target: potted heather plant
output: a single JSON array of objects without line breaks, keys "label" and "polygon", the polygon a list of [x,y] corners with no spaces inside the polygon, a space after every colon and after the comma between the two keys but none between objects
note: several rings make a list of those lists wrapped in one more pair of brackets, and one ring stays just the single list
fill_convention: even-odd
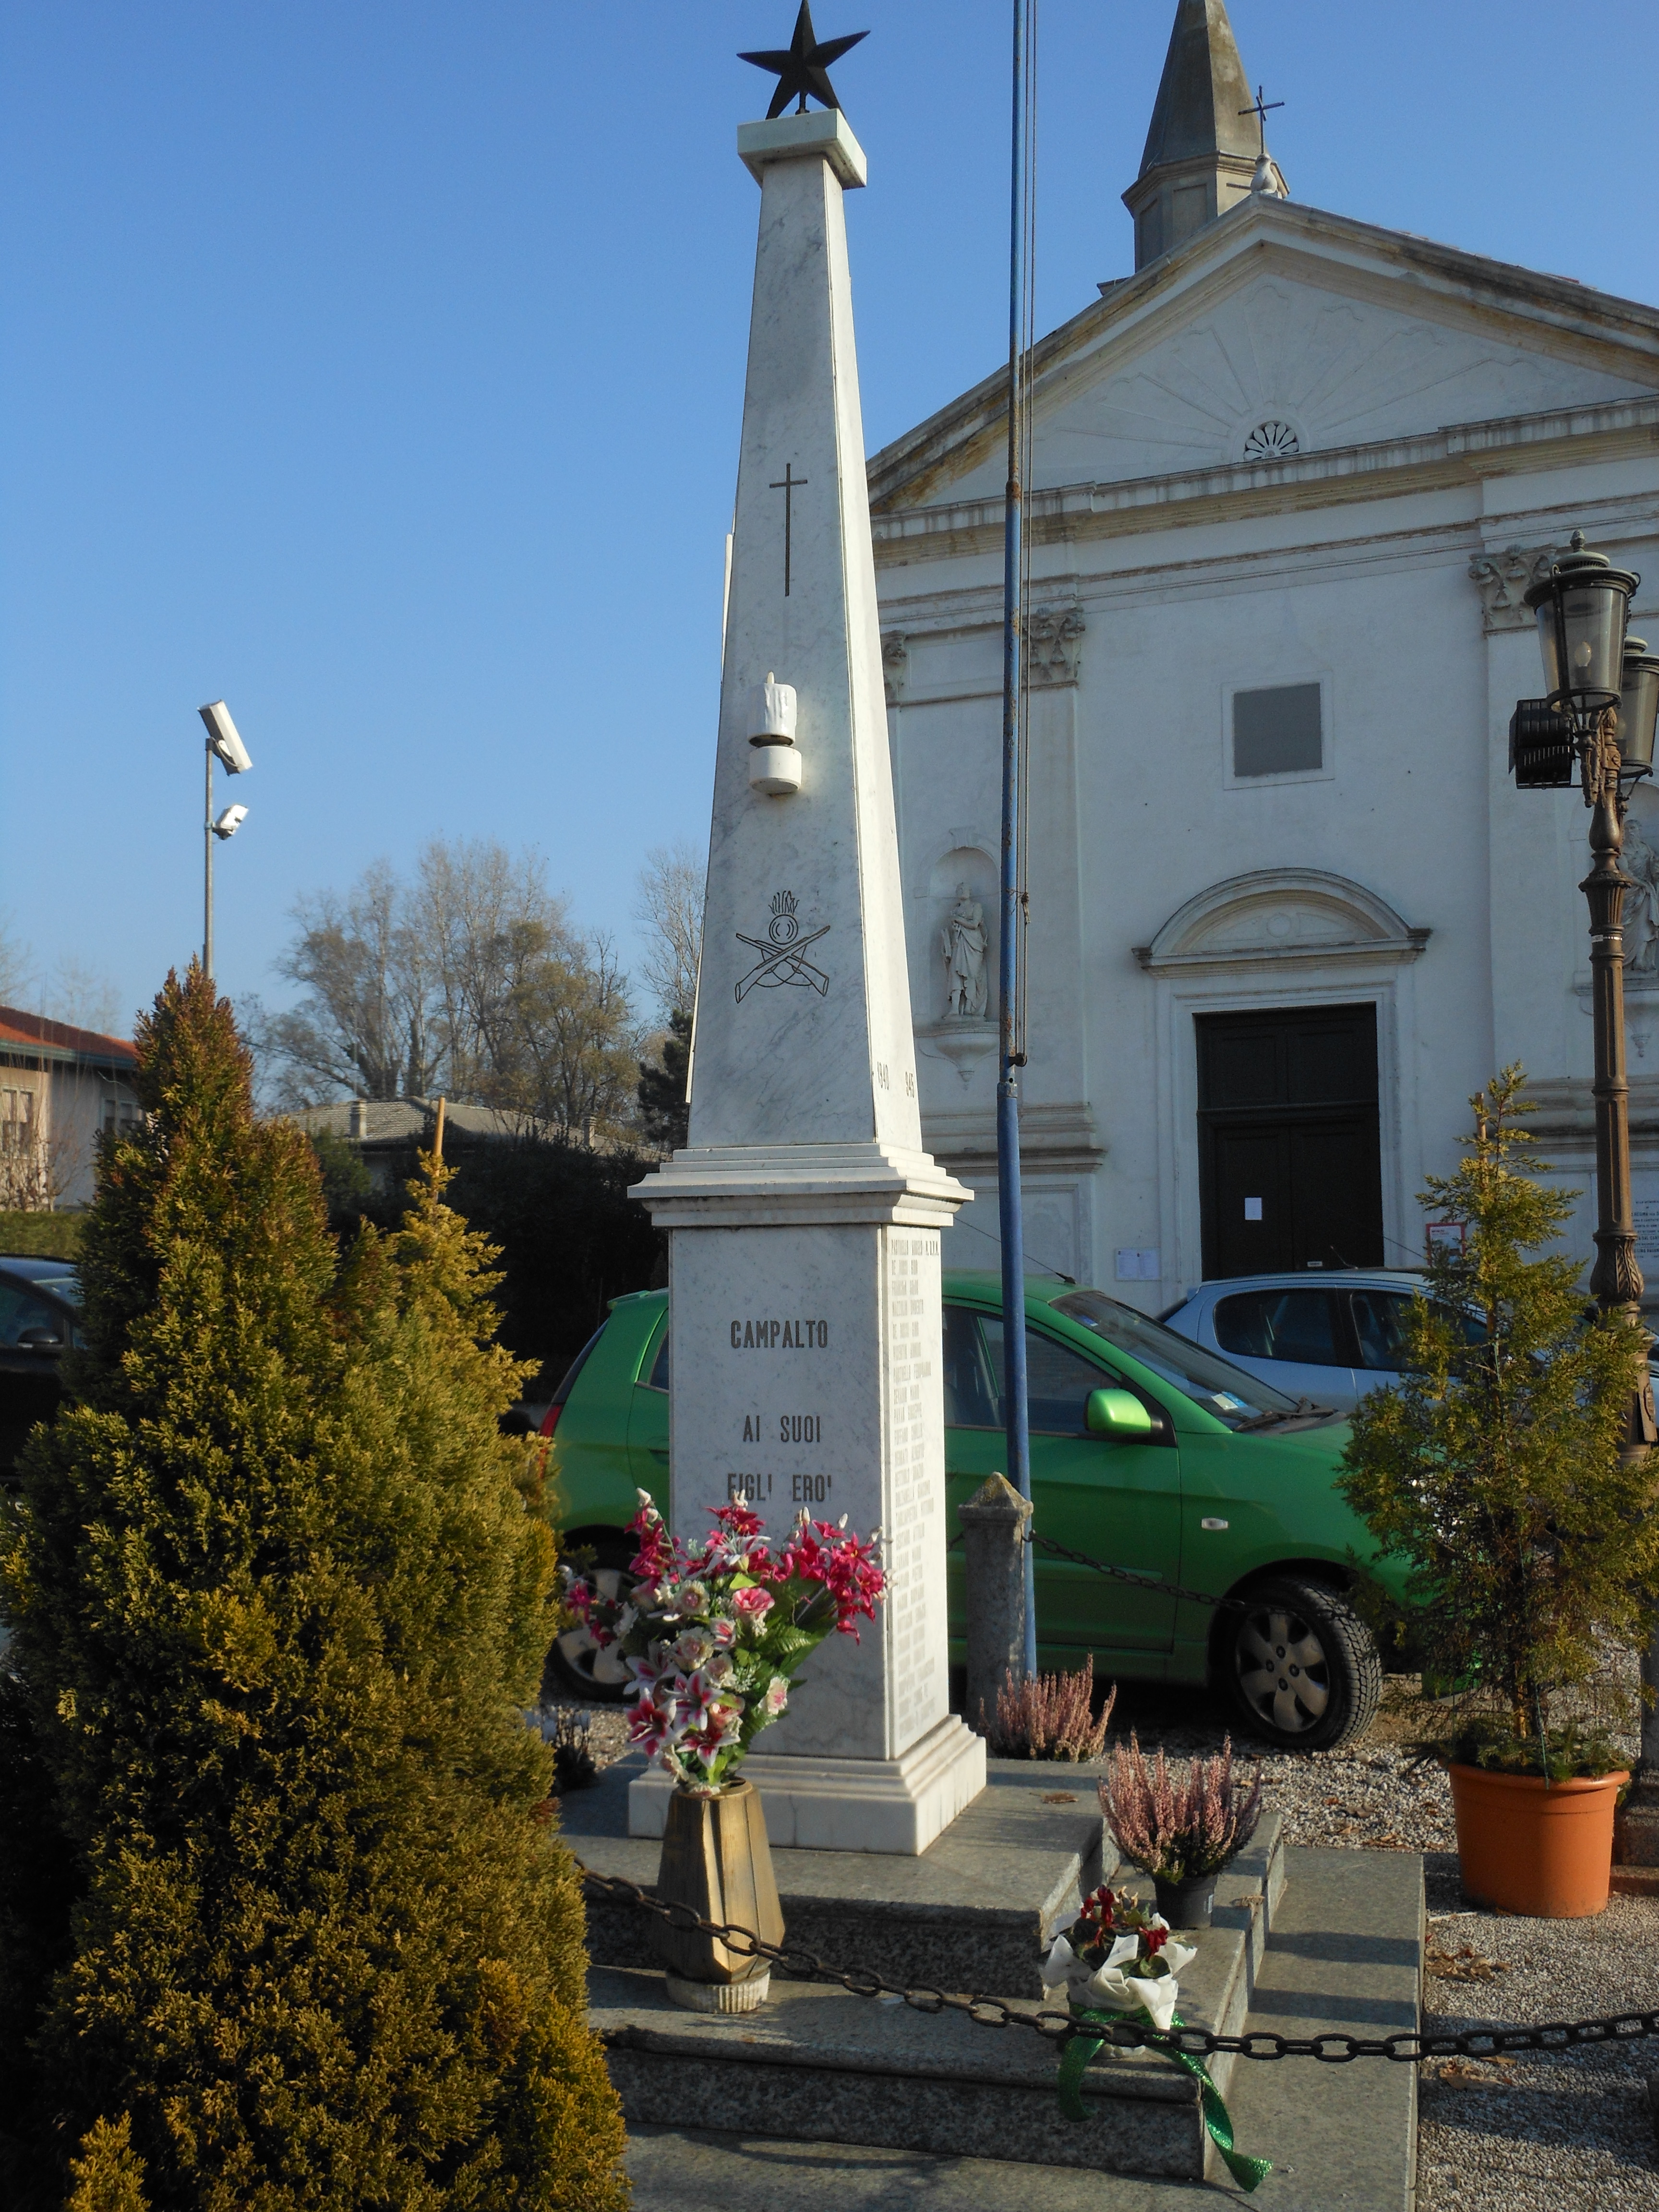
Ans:
[{"label": "potted heather plant", "polygon": [[1644,1640],[1643,1595],[1659,1582],[1659,1455],[1627,1449],[1634,1393],[1645,1383],[1644,1332],[1622,1312],[1587,1316],[1577,1260],[1549,1248],[1571,1218],[1572,1194],[1545,1188],[1520,1172],[1524,1072],[1511,1065],[1472,1101],[1476,1124],[1456,1174],[1430,1180],[1421,1203],[1466,1232],[1431,1244],[1426,1285],[1407,1320],[1400,1388],[1368,1395],[1354,1414],[1341,1489],[1381,1542],[1411,1562],[1409,1631],[1427,1680],[1452,1686],[1448,1698],[1423,1700],[1424,1749],[1449,1765],[1464,1889],[1476,1900],[1540,1917],[1586,1917],[1607,1905],[1616,1796],[1629,1776],[1608,1725],[1620,1716],[1605,1685],[1605,1651]]},{"label": "potted heather plant", "polygon": [[1173,1926],[1188,1929],[1210,1926],[1214,1889],[1220,1872],[1250,1841],[1261,1814],[1261,1778],[1259,1763],[1248,1788],[1236,1778],[1230,1735],[1217,1758],[1193,1758],[1184,1783],[1171,1772],[1162,1747],[1149,1763],[1132,1730],[1129,1746],[1115,1745],[1108,1775],[1097,1784],[1101,1807],[1121,1855],[1154,1879],[1157,1910]]},{"label": "potted heather plant", "polygon": [[[878,1531],[867,1540],[801,1513],[775,1556],[764,1541],[762,1518],[737,1504],[713,1510],[714,1529],[696,1550],[672,1535],[648,1494],[641,1491],[630,1584],[608,1597],[589,1578],[565,1570],[565,1602],[602,1646],[615,1644],[630,1674],[629,1738],[673,1778],[657,1888],[664,1900],[687,1904],[701,1918],[740,1925],[779,1943],[784,1929],[759,1796],[738,1770],[757,1735],[785,1711],[799,1665],[831,1632],[858,1634],[858,1620],[872,1619],[886,1585],[877,1556]],[[706,1935],[660,1924],[670,1997],[692,2008],[741,2013],[758,2008],[770,1990],[765,1964]]]}]

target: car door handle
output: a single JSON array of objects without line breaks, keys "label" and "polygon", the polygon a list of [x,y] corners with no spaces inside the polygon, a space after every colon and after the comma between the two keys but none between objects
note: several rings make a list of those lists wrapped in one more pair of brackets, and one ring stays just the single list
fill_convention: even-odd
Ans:
[{"label": "car door handle", "polygon": [[649,1447],[651,1457],[666,1465],[669,1462],[671,1455],[667,1448]]}]

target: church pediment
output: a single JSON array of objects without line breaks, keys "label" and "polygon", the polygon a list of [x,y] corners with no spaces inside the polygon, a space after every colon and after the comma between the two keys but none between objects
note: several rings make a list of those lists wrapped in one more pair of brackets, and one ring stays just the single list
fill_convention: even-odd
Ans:
[{"label": "church pediment", "polygon": [[[1558,280],[1521,281],[1526,273],[1378,231],[1272,201],[1239,208],[1162,264],[1127,282],[1038,348],[1033,489],[1121,482],[1404,439],[1459,425],[1649,397],[1659,387],[1659,316],[1578,288],[1586,308],[1576,328],[1545,295]],[[1001,394],[988,384],[872,462],[872,492],[884,509],[994,496],[1002,490]],[[1413,259],[1424,258],[1440,280],[1426,283]],[[1583,325],[1600,321],[1601,331],[1591,343]]]},{"label": "church pediment", "polygon": [[1037,485],[1109,480],[1255,460],[1411,435],[1455,423],[1641,396],[1643,386],[1519,348],[1495,332],[1449,327],[1376,302],[1335,295],[1313,283],[1260,276],[1193,321],[1056,404],[1038,425]]},{"label": "church pediment", "polygon": [[1306,868],[1252,872],[1214,884],[1182,905],[1158,932],[1151,945],[1134,948],[1140,965],[1149,972],[1296,962],[1408,961],[1419,957],[1431,932],[1410,927],[1390,905],[1363,885],[1330,872]]}]

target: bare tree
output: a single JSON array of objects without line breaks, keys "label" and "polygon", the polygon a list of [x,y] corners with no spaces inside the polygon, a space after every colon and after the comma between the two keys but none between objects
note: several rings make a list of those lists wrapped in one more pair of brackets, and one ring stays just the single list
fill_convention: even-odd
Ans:
[{"label": "bare tree", "polygon": [[439,1064],[434,965],[416,915],[409,915],[407,895],[387,862],[373,864],[343,901],[330,892],[303,899],[293,911],[300,932],[278,964],[282,973],[306,987],[307,996],[291,1012],[265,1018],[255,1048],[272,1066],[276,1093],[283,1104],[303,1106],[344,1091],[375,1100],[426,1095]]},{"label": "bare tree", "polygon": [[647,931],[647,948],[642,963],[643,979],[656,996],[664,1021],[677,1010],[690,1015],[694,1009],[702,941],[705,878],[703,858],[688,839],[650,849],[639,875],[635,917]]},{"label": "bare tree", "polygon": [[119,993],[108,974],[66,952],[55,960],[40,992],[40,1009],[48,1018],[105,1035],[117,1034],[119,1019]]},{"label": "bare tree", "polygon": [[91,1134],[81,1123],[85,1117],[60,1110],[50,1123],[39,1111],[44,1097],[31,1089],[0,1087],[0,1211],[44,1212],[52,1211],[69,1189]]},{"label": "bare tree", "polygon": [[116,1033],[119,1015],[119,994],[107,972],[93,967],[72,953],[62,953],[48,966],[43,966],[33,946],[20,938],[9,917],[0,917],[0,1001],[56,1020],[107,1035]]},{"label": "bare tree", "polygon": [[309,991],[299,1009],[272,1018],[252,1007],[252,1039],[266,1085],[282,1104],[307,1103],[348,1090],[377,1098],[445,1093],[548,1124],[582,1144],[631,1125],[636,1042],[626,985],[608,942],[586,938],[572,927],[566,902],[547,887],[544,861],[532,851],[514,855],[492,841],[432,842],[421,854],[413,883],[403,884],[386,864],[369,871],[345,901],[321,895],[295,910],[301,927],[283,968]]},{"label": "bare tree", "polygon": [[35,964],[32,948],[17,935],[10,915],[0,915],[0,1004],[21,1007],[31,993]]}]

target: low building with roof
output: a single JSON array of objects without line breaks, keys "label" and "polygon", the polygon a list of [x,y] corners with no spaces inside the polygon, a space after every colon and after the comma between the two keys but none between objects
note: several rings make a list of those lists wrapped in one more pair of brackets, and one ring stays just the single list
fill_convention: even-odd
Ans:
[{"label": "low building with roof", "polygon": [[0,1210],[36,1212],[82,1207],[92,1200],[94,1142],[100,1130],[135,1126],[142,1112],[134,1084],[137,1054],[131,1042],[16,1008],[0,1006]]}]

